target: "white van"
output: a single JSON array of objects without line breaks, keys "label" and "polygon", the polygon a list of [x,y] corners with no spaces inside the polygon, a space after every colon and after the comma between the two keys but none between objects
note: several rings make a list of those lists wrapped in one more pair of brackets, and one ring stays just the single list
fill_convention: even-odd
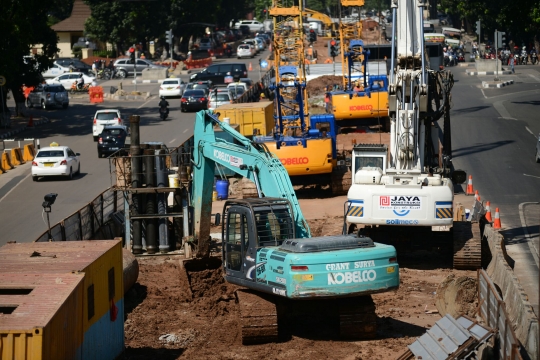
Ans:
[{"label": "white van", "polygon": [[235,24],[235,28],[239,28],[242,25],[247,25],[249,28],[251,32],[257,32],[264,31],[264,25],[258,21],[254,20],[243,20],[236,23]]}]

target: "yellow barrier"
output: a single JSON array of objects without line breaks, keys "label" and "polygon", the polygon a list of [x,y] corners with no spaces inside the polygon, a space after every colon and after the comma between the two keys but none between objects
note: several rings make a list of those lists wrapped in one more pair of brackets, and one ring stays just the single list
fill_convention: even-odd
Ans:
[{"label": "yellow barrier", "polygon": [[26,161],[33,161],[33,160],[35,156],[35,149],[33,144],[26,144],[28,145],[24,145],[23,152],[23,159]]},{"label": "yellow barrier", "polygon": [[20,148],[15,148],[11,149],[11,158],[12,164],[13,166],[17,166],[25,163],[26,162],[24,159]]},{"label": "yellow barrier", "polygon": [[0,162],[0,174],[4,173],[5,172]]},{"label": "yellow barrier", "polygon": [[13,169],[13,166],[12,166],[9,153],[4,152],[3,154],[2,152],[1,165],[4,170],[8,170]]}]

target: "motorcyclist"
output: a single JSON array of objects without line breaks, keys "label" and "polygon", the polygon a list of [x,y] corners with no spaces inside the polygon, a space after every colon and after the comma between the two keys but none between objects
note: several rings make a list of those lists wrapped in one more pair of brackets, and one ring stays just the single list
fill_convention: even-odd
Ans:
[{"label": "motorcyclist", "polygon": [[77,80],[77,88],[78,90],[82,90],[84,86],[84,81],[83,74],[80,74],[78,79]]},{"label": "motorcyclist", "polygon": [[527,62],[528,55],[526,50],[526,46],[524,46],[522,47],[521,56],[521,60],[522,64],[526,64]]},{"label": "motorcyclist", "polygon": [[531,61],[531,62],[533,65],[536,64],[537,58],[537,52],[535,47],[534,46],[531,49],[530,53]]},{"label": "motorcyclist", "polygon": [[168,116],[169,110],[168,108],[169,104],[167,100],[166,100],[164,96],[161,96],[160,99],[161,99],[159,103],[160,110],[160,114],[163,111],[165,111]]}]

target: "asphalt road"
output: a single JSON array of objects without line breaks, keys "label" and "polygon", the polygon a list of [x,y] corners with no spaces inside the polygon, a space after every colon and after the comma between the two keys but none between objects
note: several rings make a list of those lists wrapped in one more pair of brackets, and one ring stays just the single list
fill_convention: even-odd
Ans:
[{"label": "asphalt road", "polygon": [[[106,101],[100,104],[89,104],[87,98],[71,98],[69,108],[53,110],[29,109],[34,118],[44,116],[50,119],[51,123],[25,131],[17,136],[40,139],[41,146],[46,146],[54,141],[62,145],[68,145],[76,152],[81,153],[81,174],[70,181],[59,178],[46,178],[34,183],[30,175],[32,164],[26,163],[0,176],[0,246],[9,241],[32,242],[48,228],[42,217],[42,209],[43,196],[51,192],[59,194],[50,214],[51,224],[55,224],[80,209],[111,185],[111,180],[108,160],[97,158],[97,146],[92,137],[92,122],[94,113],[99,109],[114,108],[120,109],[125,120],[131,115],[141,115],[141,141],[162,141],[169,147],[175,147],[181,144],[193,134],[193,124],[196,113],[181,113],[179,98],[169,99],[170,107],[169,117],[164,123],[159,119],[158,108],[159,96],[159,84],[137,84],[137,90],[151,93],[152,97],[146,101]],[[269,52],[265,51],[253,59],[219,59],[214,62],[242,62],[247,64],[252,63],[253,70],[247,75],[256,82],[259,78],[258,58],[267,58]],[[123,88],[127,91],[134,90],[133,77],[122,80]],[[107,92],[110,86],[118,86],[120,80],[99,81]],[[190,74],[180,76],[188,82]],[[14,102],[7,105],[14,108]]]},{"label": "asphalt road", "polygon": [[465,68],[452,68],[456,81],[452,93],[452,113],[453,163],[455,167],[463,169],[473,176],[473,188],[479,191],[482,200],[490,201],[492,213],[499,207],[504,236],[507,240],[507,251],[514,261],[513,268],[525,289],[537,315],[539,314],[538,301],[538,247],[540,186],[540,165],[535,162],[535,148],[540,128],[538,112],[540,103],[540,67],[529,65],[516,67],[516,74],[501,76],[502,80],[513,79],[515,84],[507,87],[483,89],[480,81],[492,81],[494,76],[470,76],[465,74]]}]

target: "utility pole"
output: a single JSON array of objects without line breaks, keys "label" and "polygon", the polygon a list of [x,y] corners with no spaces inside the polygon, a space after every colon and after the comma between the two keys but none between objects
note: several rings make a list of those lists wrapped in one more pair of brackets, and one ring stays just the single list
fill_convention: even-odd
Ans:
[{"label": "utility pole", "polygon": [[499,35],[497,29],[495,29],[494,37],[495,53],[495,58],[496,72],[496,76],[494,80],[494,81],[498,81],[500,80],[498,77],[498,56],[498,47],[499,43],[498,36]]}]

